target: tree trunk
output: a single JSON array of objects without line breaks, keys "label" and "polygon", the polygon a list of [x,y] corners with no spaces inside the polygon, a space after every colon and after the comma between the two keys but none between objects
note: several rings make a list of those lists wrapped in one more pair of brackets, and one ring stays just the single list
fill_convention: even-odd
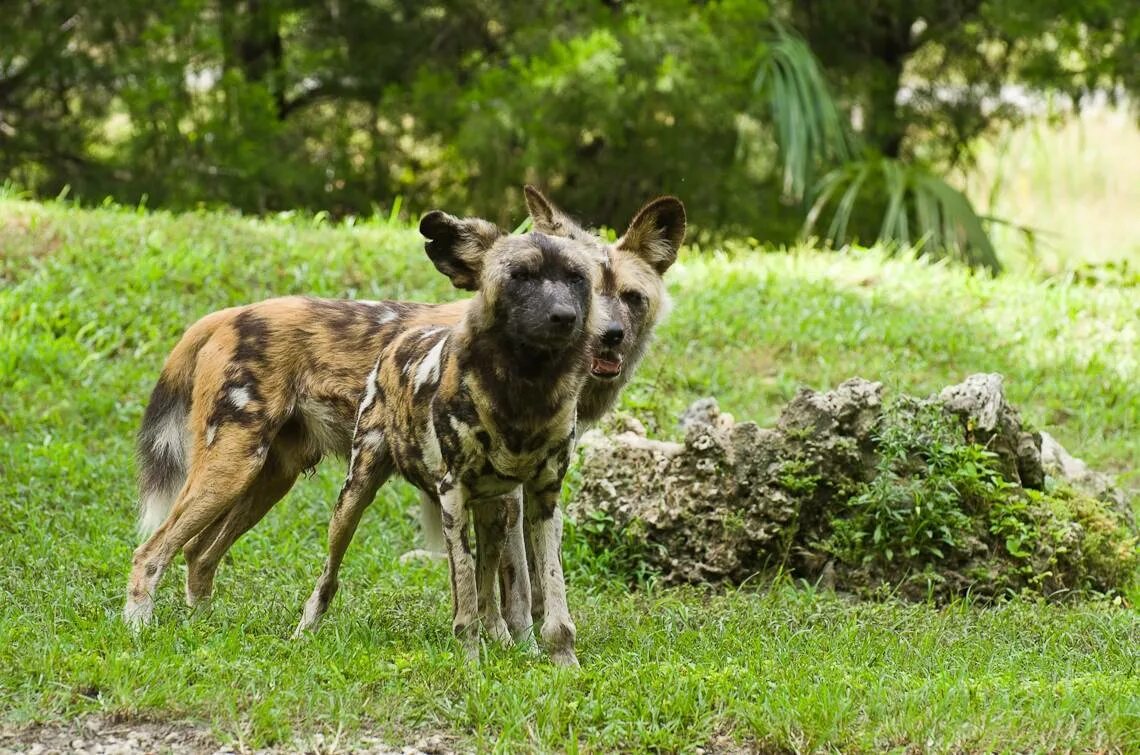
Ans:
[{"label": "tree trunk", "polygon": [[285,87],[283,67],[283,43],[280,32],[280,11],[275,0],[246,0],[242,2],[219,1],[219,21],[224,50],[224,65],[226,70],[238,70],[246,82],[265,85],[276,103],[278,118],[283,120],[288,113],[285,99]]},{"label": "tree trunk", "polygon": [[868,144],[888,158],[899,158],[907,125],[904,119],[900,117],[897,101],[905,60],[904,56],[892,54],[877,58],[874,73],[869,77],[866,87],[866,110],[864,124],[864,137]]}]

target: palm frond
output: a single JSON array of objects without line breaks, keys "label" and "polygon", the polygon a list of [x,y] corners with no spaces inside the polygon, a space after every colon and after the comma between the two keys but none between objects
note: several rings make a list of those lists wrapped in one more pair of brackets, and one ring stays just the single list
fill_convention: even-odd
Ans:
[{"label": "palm frond", "polygon": [[[804,235],[811,233],[831,207],[830,218],[824,238],[833,244],[840,245],[856,240],[849,231],[860,194],[866,188],[886,201],[875,240],[894,248],[910,246],[920,239],[921,254],[953,257],[972,266],[982,267],[996,273],[1002,269],[982,219],[964,194],[924,166],[876,156],[849,161],[825,175],[815,187],[816,198],[804,224]],[[837,194],[841,199],[832,202]]]},{"label": "palm frond", "polygon": [[766,46],[766,52],[754,81],[754,90],[766,99],[770,117],[775,130],[780,157],[783,193],[798,200],[804,199],[813,182],[813,172],[820,163],[847,161],[852,155],[852,145],[847,125],[828,87],[819,63],[805,41],[793,32],[779,24],[774,24],[775,34]]},{"label": "palm frond", "polygon": [[[825,238],[836,244],[846,243],[859,235],[890,244],[894,248],[919,245],[921,254],[948,256],[997,272],[1001,267],[982,220],[966,196],[922,164],[867,155],[857,136],[852,133],[824,78],[822,68],[805,40],[777,22],[754,81],[754,90],[765,99],[778,146],[781,190],[785,195],[810,206],[804,224],[805,234],[815,229],[826,212],[830,210]],[[865,227],[865,222],[882,207],[876,230]],[[826,173],[817,180],[813,176],[826,169]]]}]

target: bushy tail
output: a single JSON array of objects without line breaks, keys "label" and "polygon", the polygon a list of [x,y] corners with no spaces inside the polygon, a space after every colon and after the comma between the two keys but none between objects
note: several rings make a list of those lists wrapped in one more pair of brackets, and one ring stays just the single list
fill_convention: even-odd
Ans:
[{"label": "bushy tail", "polygon": [[189,393],[184,394],[173,385],[164,370],[151,394],[136,441],[136,454],[139,479],[139,515],[138,530],[141,537],[149,536],[162,524],[187,476],[189,443],[188,415],[190,402]]},{"label": "bushy tail", "polygon": [[422,534],[424,545],[424,550],[441,554],[445,552],[445,545],[442,518],[442,511],[440,505],[424,494],[420,493],[420,518]]},{"label": "bushy tail", "polygon": [[154,532],[165,520],[188,474],[191,435],[189,424],[189,415],[198,355],[204,345],[223,322],[232,316],[232,310],[224,310],[205,317],[190,328],[172,351],[151,394],[136,441],[136,452],[139,483],[139,534],[144,537]]}]

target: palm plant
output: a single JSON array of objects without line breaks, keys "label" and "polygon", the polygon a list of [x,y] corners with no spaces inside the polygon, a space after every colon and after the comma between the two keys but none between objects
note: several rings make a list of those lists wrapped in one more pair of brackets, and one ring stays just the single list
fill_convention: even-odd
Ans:
[{"label": "palm plant", "polygon": [[[856,240],[852,220],[883,208],[874,239],[892,249],[913,247],[921,254],[957,259],[998,273],[1000,264],[985,228],[986,219],[979,215],[967,197],[925,164],[880,156],[868,149],[850,128],[826,83],[819,62],[801,37],[777,22],[755,79],[754,89],[766,103],[778,146],[782,188],[786,195],[804,204],[805,216],[802,235],[820,235],[836,246]],[[828,226],[820,233],[821,223],[826,220]]]},{"label": "palm plant", "polygon": [[822,236],[833,244],[843,244],[849,239],[848,230],[861,193],[871,189],[877,190],[879,202],[886,201],[876,239],[891,248],[914,247],[919,253],[935,256],[950,256],[997,273],[1001,267],[984,225],[984,218],[977,213],[965,195],[921,163],[908,163],[875,155],[865,155],[829,171],[816,184],[813,201],[804,223],[804,234],[817,230],[820,218],[830,208],[830,221]]},{"label": "palm plant", "polygon": [[782,187],[785,195],[802,200],[812,187],[812,177],[816,166],[822,163],[851,161],[853,154],[853,136],[825,81],[821,67],[806,42],[781,24],[774,23],[775,35],[767,45],[753,84],[754,89],[766,99],[770,121],[776,133],[776,140],[780,155]]}]

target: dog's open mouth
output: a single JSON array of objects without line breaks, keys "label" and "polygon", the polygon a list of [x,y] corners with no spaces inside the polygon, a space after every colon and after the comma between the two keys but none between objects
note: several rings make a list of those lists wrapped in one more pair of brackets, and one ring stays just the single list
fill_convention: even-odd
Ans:
[{"label": "dog's open mouth", "polygon": [[618,354],[611,357],[594,356],[592,360],[591,369],[591,374],[595,377],[606,379],[613,379],[620,375],[622,370],[622,357]]}]

